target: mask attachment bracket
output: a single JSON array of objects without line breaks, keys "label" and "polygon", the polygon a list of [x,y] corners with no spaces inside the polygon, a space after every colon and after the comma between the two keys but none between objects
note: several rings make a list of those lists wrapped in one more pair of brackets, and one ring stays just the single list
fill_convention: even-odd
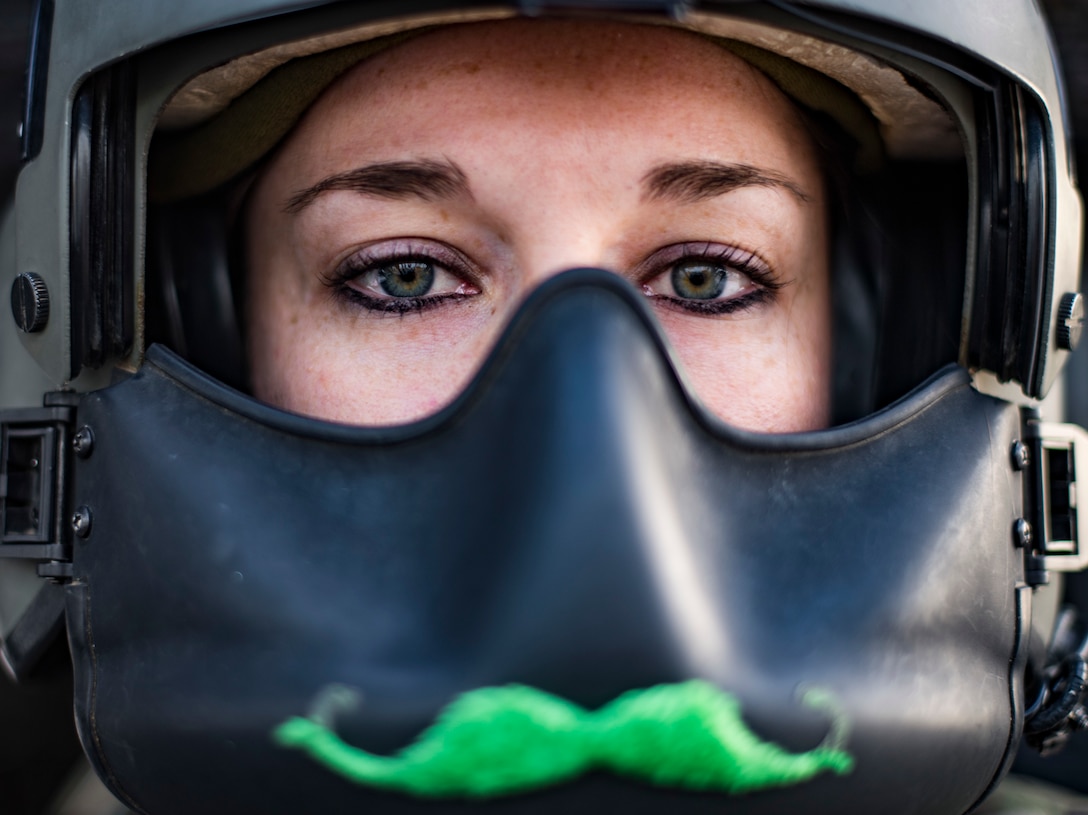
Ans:
[{"label": "mask attachment bracket", "polygon": [[1045,667],[1036,680],[1037,692],[1025,713],[1024,733],[1026,742],[1041,752],[1044,756],[1054,754],[1063,748],[1073,733],[1088,729],[1088,635],[1083,620],[1079,619],[1075,608],[1070,606],[1063,609],[1058,616]]},{"label": "mask attachment bracket", "polygon": [[45,407],[0,410],[0,558],[29,559],[39,561],[37,569],[39,576],[59,582],[71,577],[71,530],[64,513],[70,468],[71,430],[75,416],[75,406],[66,403],[73,394],[47,394]]},{"label": "mask attachment bracket", "polygon": [[1076,424],[1046,423],[1030,417],[1025,424],[1025,442],[1028,450],[1026,504],[1031,533],[1026,540],[1020,539],[1025,546],[1027,562],[1026,577],[1032,585],[1047,583],[1047,571],[1072,572],[1088,568],[1088,509],[1080,512],[1077,501],[1077,472],[1088,474],[1088,433]]}]

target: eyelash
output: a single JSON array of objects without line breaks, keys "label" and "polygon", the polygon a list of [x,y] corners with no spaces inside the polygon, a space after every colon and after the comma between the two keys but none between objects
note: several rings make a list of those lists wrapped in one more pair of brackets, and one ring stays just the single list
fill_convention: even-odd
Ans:
[{"label": "eyelash", "polygon": [[[323,281],[338,301],[381,315],[401,316],[411,313],[419,314],[444,305],[467,302],[479,291],[470,261],[455,249],[444,244],[409,239],[360,249],[342,261]],[[777,279],[772,268],[756,254],[735,246],[702,242],[677,244],[657,251],[639,265],[636,277],[648,298],[669,308],[699,316],[713,317],[743,312],[774,301],[778,291],[784,284]],[[722,300],[701,300],[677,297],[648,291],[651,282],[668,274],[680,264],[691,261],[718,261],[732,273],[740,273],[757,288],[744,294]],[[476,289],[473,293],[454,292],[416,297],[377,297],[369,295],[352,285],[367,275],[393,266],[413,262],[426,263]]]}]

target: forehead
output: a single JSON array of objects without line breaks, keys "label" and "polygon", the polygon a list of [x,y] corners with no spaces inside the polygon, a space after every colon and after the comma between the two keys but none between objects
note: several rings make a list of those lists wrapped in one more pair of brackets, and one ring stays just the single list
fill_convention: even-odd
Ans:
[{"label": "forehead", "polygon": [[365,74],[368,67],[395,92],[419,89],[418,80],[424,74],[436,82],[485,77],[544,93],[557,86],[575,85],[600,92],[619,87],[652,87],[680,83],[708,89],[719,86],[717,71],[730,73],[737,87],[749,92],[764,80],[757,71],[707,37],[667,26],[596,20],[517,19],[451,26],[427,32],[379,54],[358,67]]},{"label": "forehead", "polygon": [[455,143],[459,134],[478,142],[498,122],[507,131],[523,126],[543,135],[569,133],[573,129],[618,130],[649,139],[652,135],[707,142],[732,136],[755,143],[772,136],[786,153],[805,147],[808,142],[795,107],[768,78],[723,47],[701,35],[657,25],[551,19],[506,21],[453,26],[419,35],[355,66],[320,97],[289,140],[335,151],[346,140],[392,150],[410,140]]}]

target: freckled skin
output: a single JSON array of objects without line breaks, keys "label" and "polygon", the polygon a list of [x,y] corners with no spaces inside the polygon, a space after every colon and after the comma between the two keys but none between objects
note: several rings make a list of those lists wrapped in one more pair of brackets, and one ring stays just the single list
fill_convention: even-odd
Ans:
[{"label": "freckled skin", "polygon": [[[463,388],[524,296],[548,276],[576,266],[603,266],[643,287],[641,264],[664,247],[689,242],[736,247],[764,260],[779,286],[769,300],[730,315],[697,315],[653,301],[699,398],[726,421],[753,430],[780,432],[819,428],[828,422],[831,342],[825,190],[815,151],[795,109],[770,81],[738,58],[701,37],[672,29],[606,22],[518,20],[451,27],[411,39],[356,66],[324,93],[269,162],[253,189],[247,216],[249,354],[255,395],[283,408],[327,419],[366,424],[403,423],[435,412]],[[338,298],[325,281],[342,262],[364,248],[408,239],[442,243],[470,259],[478,294],[421,313],[379,314]],[[452,160],[466,175],[472,197],[437,201],[380,199],[345,191],[325,192],[299,213],[284,212],[287,199],[323,179],[373,162]],[[749,187],[694,203],[646,199],[641,184],[648,171],[665,163],[694,161],[748,164],[787,177],[808,195],[807,202],[780,188]]]}]

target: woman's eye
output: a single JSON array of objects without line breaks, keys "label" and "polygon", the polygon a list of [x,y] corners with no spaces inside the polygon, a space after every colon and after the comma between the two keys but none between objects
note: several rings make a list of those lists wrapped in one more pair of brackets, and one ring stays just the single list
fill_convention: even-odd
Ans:
[{"label": "woman's eye", "polygon": [[380,299],[417,300],[427,298],[475,293],[475,288],[434,261],[428,259],[411,258],[374,263],[354,277],[346,281],[347,286],[358,293]]},{"label": "woman's eye", "polygon": [[769,267],[754,255],[732,247],[708,245],[680,245],[665,249],[651,257],[646,265],[657,271],[642,284],[643,293],[666,305],[701,314],[713,315],[729,313],[771,301],[779,287]]},{"label": "woman's eye", "polygon": [[398,313],[417,312],[455,300],[461,300],[481,293],[474,281],[469,262],[457,251],[443,245],[421,245],[411,241],[406,243],[397,242],[368,247],[347,258],[325,282],[344,300],[372,311]]},{"label": "woman's eye", "polygon": [[677,263],[671,271],[670,278],[673,290],[678,297],[699,300],[711,300],[735,294],[742,289],[745,282],[750,282],[741,274],[716,264],[700,260]]}]

